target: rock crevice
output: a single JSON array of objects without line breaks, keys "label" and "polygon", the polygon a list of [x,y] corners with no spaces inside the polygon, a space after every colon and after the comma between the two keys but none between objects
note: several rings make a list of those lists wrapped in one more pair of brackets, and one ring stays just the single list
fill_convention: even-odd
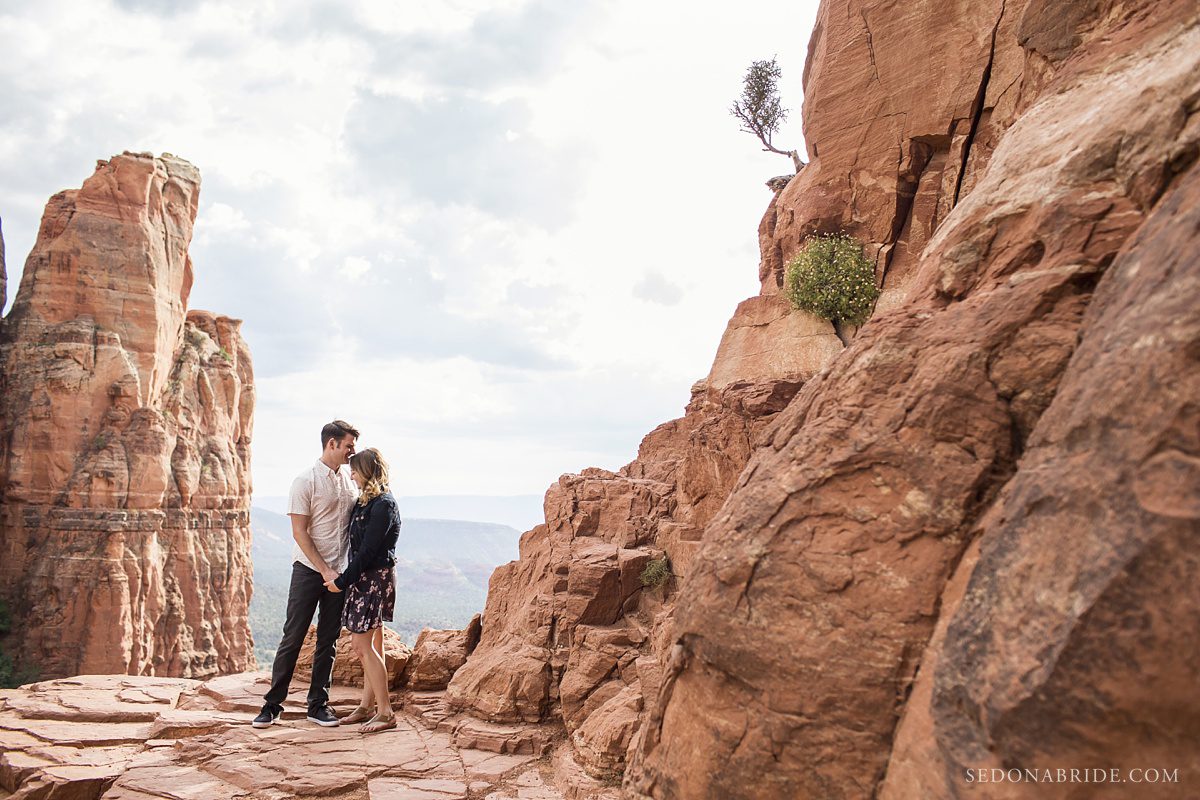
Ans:
[{"label": "rock crevice", "polygon": [[978,92],[972,105],[970,125],[963,143],[959,169],[954,191],[951,207],[956,206],[961,196],[964,178],[967,174],[969,161],[976,136],[978,135],[987,100],[987,92],[995,61],[996,37],[1003,19],[1007,0],[1001,0],[1000,11],[995,24],[991,30],[988,57],[980,79]]}]

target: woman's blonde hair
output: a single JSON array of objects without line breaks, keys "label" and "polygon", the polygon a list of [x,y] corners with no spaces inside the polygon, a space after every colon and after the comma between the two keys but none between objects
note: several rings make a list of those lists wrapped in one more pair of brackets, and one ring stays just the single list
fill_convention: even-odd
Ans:
[{"label": "woman's blonde hair", "polygon": [[368,448],[353,455],[349,460],[349,467],[365,479],[358,502],[363,505],[388,490],[389,480],[389,467],[382,455],[376,448]]}]

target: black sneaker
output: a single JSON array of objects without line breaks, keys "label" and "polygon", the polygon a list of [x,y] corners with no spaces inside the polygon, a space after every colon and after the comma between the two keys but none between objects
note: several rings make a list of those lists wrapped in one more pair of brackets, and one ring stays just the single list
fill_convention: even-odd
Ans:
[{"label": "black sneaker", "polygon": [[282,711],[281,707],[270,704],[265,704],[257,717],[251,723],[254,728],[264,728],[268,727],[278,719]]},{"label": "black sneaker", "polygon": [[311,708],[308,713],[307,720],[324,727],[334,727],[340,724],[339,719],[327,705],[316,708]]}]

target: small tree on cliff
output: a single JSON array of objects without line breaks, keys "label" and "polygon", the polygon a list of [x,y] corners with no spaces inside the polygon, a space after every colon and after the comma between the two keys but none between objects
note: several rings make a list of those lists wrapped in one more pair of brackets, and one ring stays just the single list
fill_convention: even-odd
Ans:
[{"label": "small tree on cliff", "polygon": [[788,110],[782,107],[777,86],[781,71],[774,57],[770,60],[754,61],[745,75],[742,96],[730,107],[730,113],[741,122],[741,129],[756,136],[762,144],[764,151],[791,156],[797,174],[805,165],[795,150],[782,150],[775,147],[772,142],[773,135],[778,132],[780,124],[787,119]]},{"label": "small tree on cliff", "polygon": [[870,315],[879,293],[875,283],[874,268],[863,252],[863,244],[846,233],[814,235],[787,265],[785,275],[785,291],[793,306],[830,320],[843,344],[849,344],[843,326],[863,324]]}]

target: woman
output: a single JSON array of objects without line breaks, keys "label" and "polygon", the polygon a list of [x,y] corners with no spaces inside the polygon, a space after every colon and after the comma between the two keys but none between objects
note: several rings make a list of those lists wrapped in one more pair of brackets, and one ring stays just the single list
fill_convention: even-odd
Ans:
[{"label": "woman", "polygon": [[391,704],[383,650],[382,622],[392,620],[395,594],[394,563],[401,522],[396,501],[388,488],[389,474],[387,463],[377,449],[369,448],[352,456],[349,461],[352,478],[360,489],[360,498],[352,511],[349,525],[350,559],[344,572],[326,585],[331,591],[347,591],[341,624],[352,633],[352,644],[363,666],[365,679],[360,705],[341,721],[345,723],[364,722],[359,730],[364,733],[372,733],[395,728],[397,723]]}]

